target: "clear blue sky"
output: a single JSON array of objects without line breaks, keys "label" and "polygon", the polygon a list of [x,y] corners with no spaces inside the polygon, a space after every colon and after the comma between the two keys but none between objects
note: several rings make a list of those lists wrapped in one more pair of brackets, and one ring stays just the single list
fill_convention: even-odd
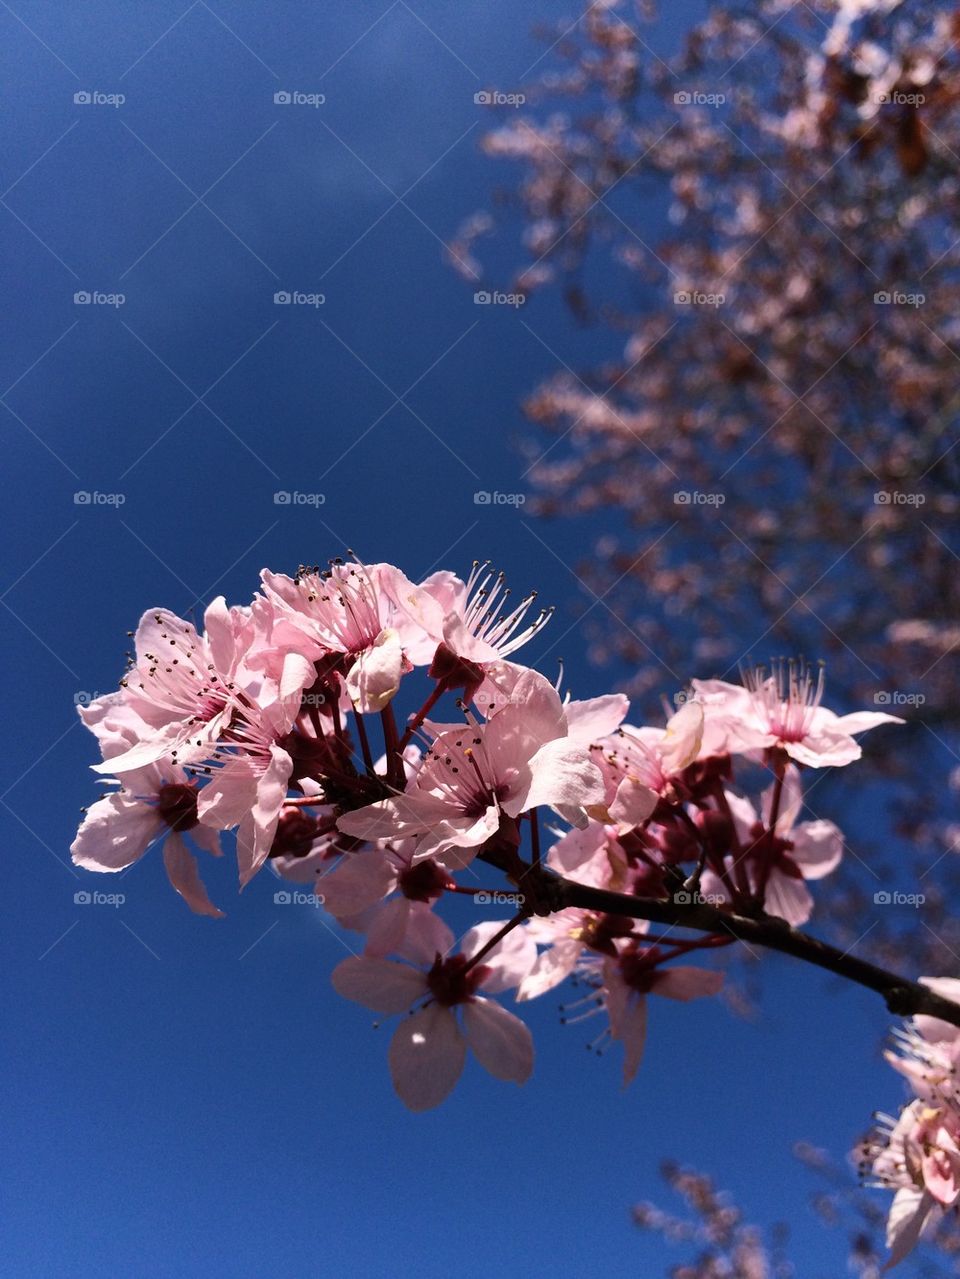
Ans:
[{"label": "clear blue sky", "polygon": [[[632,1091],[621,1094],[617,1051],[598,1061],[584,1052],[585,1028],[562,1029],[552,999],[530,1010],[539,1053],[535,1079],[522,1093],[469,1068],[453,1099],[437,1113],[413,1118],[393,1098],[385,1062],[386,1032],[331,992],[326,976],[344,948],[314,911],[276,906],[269,872],[237,899],[228,858],[208,878],[227,919],[197,920],[169,890],[156,856],[116,881],[74,872],[68,857],[80,806],[96,797],[93,742],[76,722],[74,698],[114,688],[140,611],[160,603],[185,613],[219,593],[246,602],[263,563],[283,571],[354,547],[363,558],[395,560],[411,577],[489,557],[561,609],[537,646],[548,668],[562,654],[575,692],[594,695],[623,672],[596,672],[583,659],[576,612],[592,604],[570,568],[586,545],[583,525],[535,525],[513,506],[476,506],[474,491],[522,492],[519,399],[562,361],[580,368],[604,349],[602,335],[578,331],[549,292],[521,311],[473,305],[472,290],[442,263],[441,242],[511,174],[476,150],[491,115],[472,100],[482,87],[522,92],[543,48],[529,34],[534,21],[578,16],[558,0],[318,4],[23,3],[0,7],[5,108],[0,233],[10,270],[0,325],[8,529],[1,616],[8,648],[8,742],[3,761],[5,1110],[9,1231],[3,1271],[11,1276],[398,1275],[662,1273],[667,1259],[629,1224],[631,1202],[661,1193],[656,1164],[666,1154],[707,1166],[762,1220],[791,1219],[801,1275],[837,1279],[843,1246],[815,1226],[789,1146],[799,1136],[843,1151],[877,1106],[895,1106],[898,1088],[875,1054],[886,1014],[866,993],[831,994],[817,973],[775,968],[764,1023],[740,1025],[720,1007],[655,1007],[647,1060]],[[122,907],[75,905],[77,890],[122,891]],[[275,505],[276,490],[324,493],[323,506]],[[279,290],[325,294],[323,307],[273,304]],[[273,103],[280,90],[327,95],[323,107]],[[515,251],[507,238],[489,252],[506,286]],[[80,291],[125,295],[123,305],[73,303]],[[127,99],[73,103],[79,91]],[[77,491],[124,498],[76,504]]]}]

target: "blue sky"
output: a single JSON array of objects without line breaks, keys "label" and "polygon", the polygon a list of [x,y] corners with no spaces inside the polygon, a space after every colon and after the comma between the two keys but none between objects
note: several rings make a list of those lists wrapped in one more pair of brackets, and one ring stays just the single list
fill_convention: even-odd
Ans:
[{"label": "blue sky", "polygon": [[[562,1028],[550,999],[530,1011],[539,1051],[535,1080],[521,1093],[470,1069],[448,1105],[427,1117],[405,1114],[388,1085],[385,1031],[332,993],[326,977],[344,947],[313,909],[275,905],[269,873],[237,898],[229,864],[210,872],[211,893],[229,912],[220,923],[190,916],[151,857],[117,881],[74,871],[68,853],[81,806],[96,797],[93,742],[76,722],[75,700],[115,688],[130,627],[157,603],[186,614],[219,593],[245,603],[263,563],[282,571],[354,548],[363,558],[395,560],[411,577],[489,557],[559,612],[530,655],[565,659],[568,684],[581,696],[600,692],[625,672],[593,670],[584,659],[577,612],[602,609],[572,571],[591,527],[531,522],[520,505],[474,503],[475,492],[523,493],[520,398],[561,363],[582,367],[604,350],[604,335],[578,329],[548,291],[521,309],[474,305],[472,288],[442,262],[442,244],[510,173],[481,156],[476,143],[495,116],[472,97],[487,86],[519,93],[543,65],[532,24],[579,16],[564,3],[362,4],[27,4],[0,8],[0,60],[6,85],[0,229],[9,270],[0,349],[6,447],[7,536],[2,619],[11,674],[1,816],[5,829],[4,1017],[8,1032],[5,1154],[13,1187],[5,1270],[10,1275],[418,1275],[571,1274],[611,1263],[635,1273],[660,1273],[667,1259],[629,1224],[630,1203],[660,1193],[656,1165],[666,1154],[710,1168],[763,1221],[789,1218],[802,1275],[840,1274],[843,1245],[814,1224],[789,1144],[800,1136],[842,1152],[878,1106],[895,1106],[899,1091],[875,1052],[887,1015],[865,994],[833,991],[819,974],[773,965],[764,1022],[741,1025],[722,1008],[655,1007],[647,1061],[632,1091],[621,1093],[616,1051],[597,1061],[583,1050],[590,1028]],[[508,235],[490,242],[488,287],[507,287],[515,249]],[[75,904],[75,892],[122,892],[122,905]],[[273,102],[276,92],[326,96],[323,106]],[[274,303],[282,291],[324,295],[322,305]],[[275,492],[322,494],[315,504],[276,504]],[[701,7],[677,6],[678,24]]]}]

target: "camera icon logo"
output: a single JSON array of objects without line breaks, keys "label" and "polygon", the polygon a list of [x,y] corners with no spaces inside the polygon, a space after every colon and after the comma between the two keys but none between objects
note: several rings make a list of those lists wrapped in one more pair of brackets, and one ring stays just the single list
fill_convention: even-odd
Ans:
[{"label": "camera icon logo", "polygon": [[674,494],[674,504],[683,505],[688,505],[691,501],[691,494],[687,491],[679,491]]},{"label": "camera icon logo", "polygon": [[90,292],[83,290],[74,293],[73,298],[74,305],[88,305],[92,303],[92,296]]},{"label": "camera icon logo", "polygon": [[479,505],[486,505],[491,504],[491,493],[487,491],[478,491],[474,493],[474,504]]},{"label": "camera icon logo", "polygon": [[288,91],[278,91],[274,93],[273,98],[274,104],[281,105],[289,105],[292,101],[292,94]]},{"label": "camera icon logo", "polygon": [[873,300],[875,304],[890,305],[892,300],[890,292],[886,291],[875,292]]},{"label": "camera icon logo", "polygon": [[483,305],[490,304],[492,300],[491,294],[486,291],[479,291],[474,293],[474,303]]},{"label": "camera icon logo", "polygon": [[73,498],[74,504],[79,505],[91,504],[91,493],[88,491],[78,491],[74,493]]},{"label": "camera icon logo", "polygon": [[690,892],[684,890],[680,890],[673,895],[674,903],[680,905],[687,905],[692,904],[693,898]]},{"label": "camera icon logo", "polygon": [[73,103],[79,105],[89,105],[92,101],[92,94],[88,91],[76,91],[73,96]]},{"label": "camera icon logo", "polygon": [[288,491],[278,491],[274,493],[273,498],[274,504],[279,505],[287,505],[291,503],[291,493]]},{"label": "camera icon logo", "polygon": [[889,691],[882,690],[875,693],[874,698],[875,705],[889,705],[892,701]]},{"label": "camera icon logo", "polygon": [[674,103],[677,105],[688,105],[692,102],[692,97],[689,91],[679,91],[674,94]]},{"label": "camera icon logo", "polygon": [[692,301],[690,291],[682,290],[674,293],[673,300],[675,305],[690,305]]},{"label": "camera icon logo", "polygon": [[273,898],[275,904],[291,904],[291,892],[281,890],[274,893]]},{"label": "camera icon logo", "polygon": [[879,891],[874,894],[873,899],[875,904],[890,904],[892,899],[890,893],[886,891]]},{"label": "camera icon logo", "polygon": [[286,291],[279,291],[274,293],[273,298],[274,304],[281,305],[289,305],[292,301],[292,296],[290,292]]},{"label": "camera icon logo", "polygon": [[81,890],[74,893],[73,898],[74,903],[79,905],[84,904],[90,904],[92,899],[90,892]]},{"label": "camera icon logo", "polygon": [[492,102],[492,95],[487,91],[480,91],[474,94],[473,99],[474,103],[478,105],[490,105]]}]

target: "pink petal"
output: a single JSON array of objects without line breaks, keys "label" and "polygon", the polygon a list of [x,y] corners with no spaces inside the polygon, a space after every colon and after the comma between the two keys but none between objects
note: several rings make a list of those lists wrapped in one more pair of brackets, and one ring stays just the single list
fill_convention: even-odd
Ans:
[{"label": "pink petal", "polygon": [[198,817],[203,824],[218,830],[227,830],[237,826],[250,811],[255,801],[257,788],[257,778],[247,760],[235,760],[218,769],[213,770],[213,774],[199,793],[197,804]]},{"label": "pink petal", "polygon": [[347,958],[337,965],[331,975],[332,986],[343,997],[357,1002],[374,1011],[389,1014],[406,1012],[428,992],[423,974],[407,965],[376,957],[363,956]]},{"label": "pink petal", "polygon": [[396,872],[385,854],[372,850],[346,854],[336,867],[327,874],[315,877],[317,889],[323,896],[325,909],[337,918],[354,915],[381,901],[396,886]]},{"label": "pink petal", "polygon": [[618,785],[615,797],[609,806],[609,814],[611,819],[621,830],[630,829],[643,823],[653,812],[658,801],[658,794],[649,787],[631,777],[626,777]]},{"label": "pink petal", "polygon": [[932,1196],[911,1186],[900,1188],[894,1197],[887,1222],[886,1243],[891,1253],[883,1271],[888,1271],[905,1259],[919,1241],[923,1228],[934,1205]]},{"label": "pink petal", "polygon": [[795,829],[792,835],[793,847],[790,857],[799,867],[805,879],[812,880],[821,878],[836,869],[843,857],[844,846],[842,832],[830,821],[819,819],[803,823]]},{"label": "pink petal", "polygon": [[564,707],[569,739],[583,745],[587,746],[614,732],[623,721],[629,708],[629,699],[623,694],[610,694],[590,699],[566,702]]},{"label": "pink petal", "polygon": [[525,1023],[493,1001],[478,997],[464,1006],[463,1016],[467,1042],[480,1064],[497,1079],[524,1084],[532,1073],[534,1056],[532,1036]]},{"label": "pink petal", "polygon": [[[488,993],[498,993],[518,987],[537,961],[537,945],[524,926],[517,926],[484,955],[482,964],[491,970],[482,983],[482,989]],[[459,948],[464,955],[471,956],[483,947],[503,926],[504,920],[483,921],[469,930],[460,941]]]},{"label": "pink petal", "polygon": [[413,1111],[422,1111],[437,1106],[449,1095],[462,1073],[466,1052],[466,1045],[451,1010],[434,1003],[400,1022],[390,1045],[389,1062],[395,1090],[406,1106]]},{"label": "pink petal", "polygon": [[402,674],[403,656],[399,635],[395,629],[385,628],[380,633],[372,646],[358,656],[347,675],[346,684],[351,700],[360,713],[377,713],[385,707],[397,692]]},{"label": "pink petal", "polygon": [[199,874],[196,858],[188,850],[179,834],[175,831],[171,831],[165,842],[163,854],[164,863],[169,880],[174,889],[180,894],[195,913],[219,918],[224,917],[222,912],[211,902]]},{"label": "pink petal", "polygon": [[575,968],[583,947],[579,941],[571,939],[567,941],[559,941],[542,952],[530,972],[524,979],[519,988],[516,996],[517,1002],[523,1002],[540,996],[560,984]]},{"label": "pink petal", "polygon": [[276,831],[280,810],[287,793],[292,765],[291,757],[279,747],[272,746],[270,763],[258,783],[255,803],[249,815],[240,824],[237,841],[237,852],[241,889],[245,886],[258,871],[268,856]]},{"label": "pink petal", "polygon": [[90,808],[71,847],[72,858],[75,864],[89,870],[112,872],[123,870],[137,860],[146,851],[148,844],[167,828],[151,806],[121,793],[108,796],[94,803]]},{"label": "pink petal", "polygon": [[906,722],[903,718],[886,713],[861,711],[837,717],[834,727],[842,733],[855,735],[885,723],[891,723],[902,724]]},{"label": "pink petal", "polygon": [[721,989],[724,979],[724,974],[715,970],[709,970],[691,966],[679,965],[664,969],[658,972],[656,981],[651,989],[652,993],[685,1002],[704,996],[713,996]]},{"label": "pink petal", "polygon": [[696,701],[687,701],[668,721],[665,734],[660,744],[660,750],[664,772],[668,774],[679,772],[696,759],[701,747],[704,729],[704,708]]},{"label": "pink petal", "polygon": [[767,912],[784,920],[795,928],[807,922],[812,914],[814,901],[803,880],[785,874],[777,868],[773,868],[770,872],[764,896],[764,906]]},{"label": "pink petal", "polygon": [[[503,803],[504,810],[514,817],[520,811],[542,805],[567,809],[580,809],[603,802],[605,791],[602,775],[583,747],[564,738],[548,742],[537,751],[530,762],[532,780],[525,796],[519,797],[517,804]],[[508,712],[504,711],[491,722],[495,725]]]}]

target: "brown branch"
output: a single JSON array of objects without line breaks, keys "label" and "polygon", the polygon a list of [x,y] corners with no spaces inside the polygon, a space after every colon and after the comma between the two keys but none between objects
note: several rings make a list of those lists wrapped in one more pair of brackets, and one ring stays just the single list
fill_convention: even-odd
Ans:
[{"label": "brown branch", "polygon": [[960,1006],[940,996],[922,984],[883,969],[798,930],[778,918],[765,915],[748,917],[704,903],[642,898],[584,885],[527,863],[515,856],[506,858],[494,850],[485,850],[480,857],[505,871],[523,892],[529,909],[536,914],[550,914],[568,907],[627,917],[728,936],[736,940],[786,954],[825,969],[882,995],[890,1012],[902,1018],[919,1014],[933,1016],[960,1028]]}]

